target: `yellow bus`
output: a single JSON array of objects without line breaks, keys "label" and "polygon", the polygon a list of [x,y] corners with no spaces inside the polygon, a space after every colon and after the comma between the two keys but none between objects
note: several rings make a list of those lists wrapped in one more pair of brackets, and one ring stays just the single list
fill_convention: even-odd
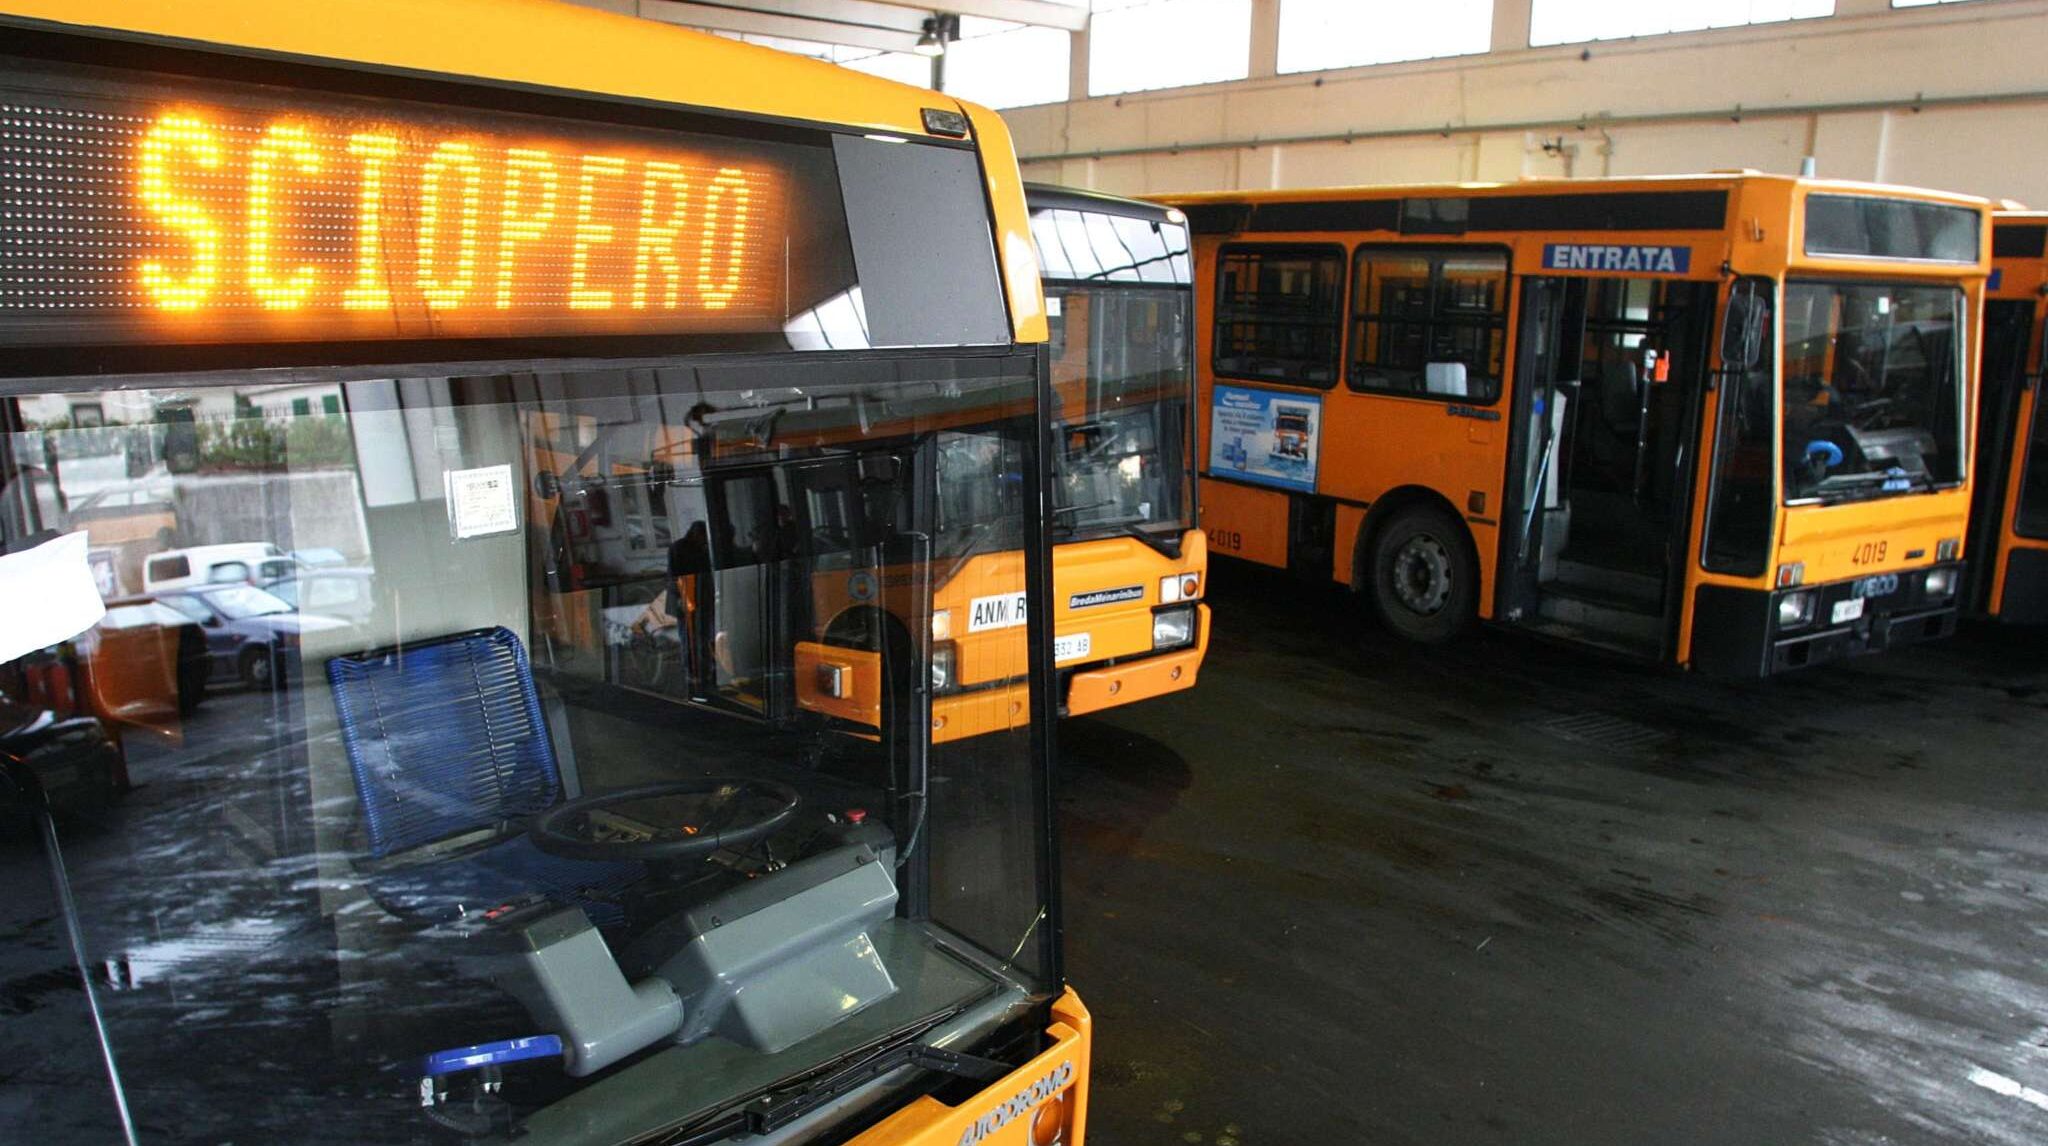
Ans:
[{"label": "yellow bus", "polygon": [[[1201,601],[1207,551],[1194,514],[1190,257],[1186,228],[1176,212],[1147,203],[1042,186],[1026,187],[1032,231],[1042,263],[1053,360],[1052,509],[1056,694],[1062,715],[1080,715],[1191,687],[1206,649],[1209,611]],[[719,501],[651,493],[670,484],[670,461],[635,448],[620,457],[604,441],[580,448],[581,426],[557,424],[536,435],[535,468],[552,476],[528,495],[532,514],[552,520],[550,570],[564,591],[543,604],[555,641],[589,656],[617,655],[635,686],[703,694],[705,673],[768,680],[693,595],[711,583],[669,566],[674,544],[704,521],[703,544],[688,546],[709,574],[726,568],[729,533]],[[1027,685],[1017,673],[1025,600],[1013,590],[1023,539],[1013,530],[982,529],[961,552],[939,552],[947,569],[932,588],[931,737],[943,743],[1023,723]],[[922,603],[890,590],[898,579],[885,572],[875,584],[825,577],[812,610],[825,624],[799,647],[793,687],[777,697],[764,688],[746,693],[754,709],[819,713],[848,728],[902,734],[890,696],[908,695],[901,654]],[[1001,523],[1025,491],[1014,450],[999,482],[948,481],[941,461],[942,504],[957,521]],[[965,456],[993,448],[965,410],[942,442],[942,457]],[[812,490],[804,527],[860,534],[859,523]],[[742,544],[737,559],[751,566],[753,549]]]},{"label": "yellow bus", "polygon": [[1049,532],[1053,542],[1055,651],[1064,714],[1083,714],[1192,687],[1208,645],[1209,607],[1201,602],[1207,565],[1206,537],[1198,525],[1194,476],[1192,262],[1185,220],[1177,210],[1091,192],[1027,184],[1026,194],[1041,265],[1051,339],[1054,440],[1049,452],[1054,484]]},{"label": "yellow bus", "polygon": [[2048,212],[2000,211],[1992,221],[1993,268],[1985,303],[1974,500],[1969,540],[1972,559],[1966,583],[1965,605],[1974,613],[2025,624],[2048,624],[2048,452],[2042,449],[2048,428],[2039,415],[2044,295],[2048,295]]},{"label": "yellow bus", "polygon": [[1988,267],[1989,205],[1979,199],[1901,188],[1736,173],[1685,177],[1172,196],[1196,232],[1203,520],[1215,552],[1346,584],[1371,601],[1392,631],[1423,642],[1447,639],[1476,617],[1663,663],[1749,678],[1947,634],[1954,628],[1969,491],[1966,457],[1976,329]]},{"label": "yellow bus", "polygon": [[[1053,651],[1049,334],[1024,191],[1001,119],[941,95],[654,23],[553,3],[0,0],[0,539],[10,549],[72,531],[132,562],[201,545],[273,545],[289,582],[181,585],[176,612],[219,667],[203,704],[152,708],[154,734],[124,740],[130,794],[71,812],[64,852],[15,849],[0,900],[0,975],[83,985],[87,1002],[12,1015],[0,1062],[10,1135],[42,1142],[278,1140],[347,1143],[1081,1143],[1085,1127],[1091,1020],[1063,979],[1049,768],[1058,689]],[[94,541],[94,505],[150,504],[152,529]],[[120,642],[80,640],[43,655],[97,680]],[[79,938],[74,967],[51,970],[60,930]]]}]

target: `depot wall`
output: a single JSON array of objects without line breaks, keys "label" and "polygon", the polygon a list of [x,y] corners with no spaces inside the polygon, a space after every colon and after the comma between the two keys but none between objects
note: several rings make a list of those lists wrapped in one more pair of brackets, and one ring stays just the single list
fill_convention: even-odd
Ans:
[{"label": "depot wall", "polygon": [[[1653,174],[1744,167],[1791,173],[1811,154],[1823,175],[1938,187],[2048,206],[2048,0],[1993,0],[1893,11],[1886,0],[1839,0],[1837,16],[1820,20],[1544,49],[1515,48],[1527,38],[1527,0],[1498,0],[1494,53],[1464,58],[1260,79],[1009,110],[1026,177],[1126,194],[1398,182]],[[1277,11],[1261,0],[1262,19]]]}]

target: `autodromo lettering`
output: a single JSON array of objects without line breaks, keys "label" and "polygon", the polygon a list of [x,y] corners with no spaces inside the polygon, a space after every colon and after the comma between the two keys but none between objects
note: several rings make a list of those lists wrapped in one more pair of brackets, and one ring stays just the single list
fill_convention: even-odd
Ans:
[{"label": "autodromo lettering", "polygon": [[1075,1068],[1072,1060],[1067,1060],[1025,1089],[984,1114],[964,1130],[958,1146],[974,1146],[1010,1123],[1029,1114],[1040,1105],[1064,1089],[1074,1080]]}]

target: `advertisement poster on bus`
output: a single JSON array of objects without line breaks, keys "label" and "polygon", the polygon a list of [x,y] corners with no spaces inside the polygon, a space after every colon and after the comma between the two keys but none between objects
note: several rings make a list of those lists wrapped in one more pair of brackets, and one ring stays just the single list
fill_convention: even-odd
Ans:
[{"label": "advertisement poster on bus", "polygon": [[1252,482],[1293,490],[1313,491],[1316,482],[1321,405],[1320,396],[1277,392],[1219,384],[1214,387],[1208,468],[1212,476]]}]

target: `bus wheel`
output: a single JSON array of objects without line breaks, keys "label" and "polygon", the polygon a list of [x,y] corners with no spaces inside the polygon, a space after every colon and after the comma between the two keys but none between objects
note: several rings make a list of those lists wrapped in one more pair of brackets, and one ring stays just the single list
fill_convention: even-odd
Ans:
[{"label": "bus wheel", "polygon": [[1379,532],[1372,547],[1372,590],[1375,607],[1390,630],[1407,639],[1424,643],[1442,643],[1459,634],[1474,616],[1477,577],[1464,540],[1462,523],[1434,506],[1418,506],[1399,511]]}]

